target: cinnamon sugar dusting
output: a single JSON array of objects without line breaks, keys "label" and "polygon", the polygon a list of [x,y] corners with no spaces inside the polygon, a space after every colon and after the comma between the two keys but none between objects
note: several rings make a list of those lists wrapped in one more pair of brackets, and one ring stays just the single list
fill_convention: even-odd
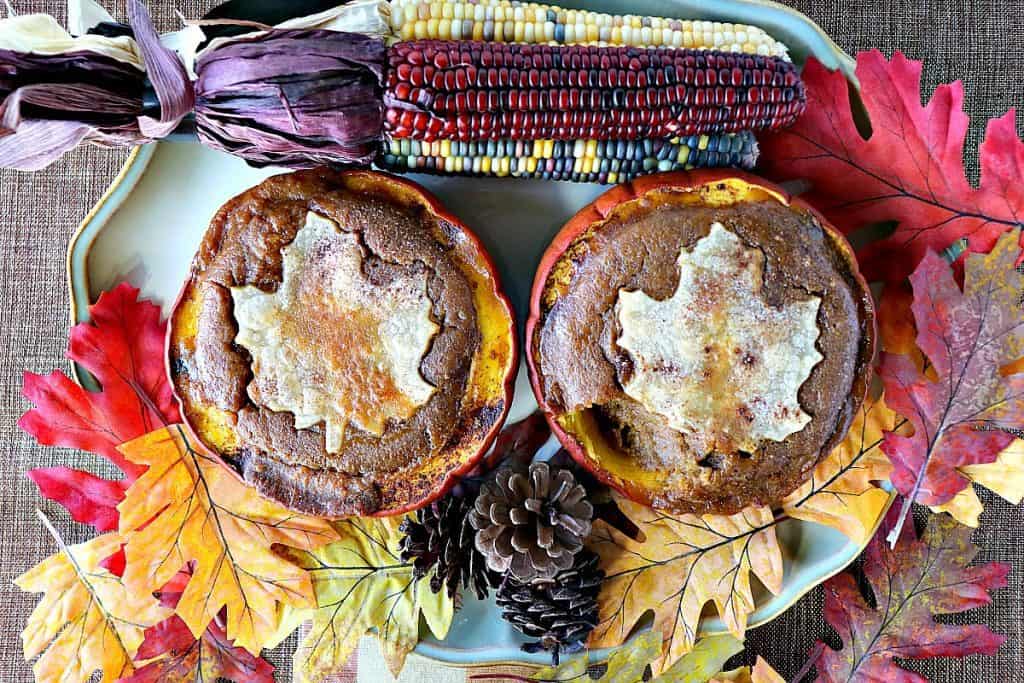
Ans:
[{"label": "cinnamon sugar dusting", "polygon": [[764,256],[760,250],[747,247],[738,237],[716,221],[707,236],[699,240],[692,250],[683,249],[678,258],[679,284],[673,296],[659,302],[642,291],[620,290],[615,312],[622,331],[616,344],[628,353],[634,370],[623,384],[623,391],[650,411],[665,418],[671,427],[689,436],[688,442],[697,453],[755,451],[765,439],[780,442],[812,420],[798,402],[798,391],[822,356],[814,346],[818,337],[817,316],[821,298],[813,296],[774,307],[767,304],[762,293]]},{"label": "cinnamon sugar dusting", "polygon": [[276,292],[267,293],[252,285],[231,288],[238,331],[235,342],[247,349],[252,357],[253,380],[247,388],[252,401],[278,412],[292,412],[297,430],[324,423],[327,452],[337,453],[342,449],[348,424],[378,436],[383,433],[388,419],[403,420],[412,416],[437,390],[420,375],[420,365],[440,327],[431,319],[432,303],[427,294],[427,272],[405,273],[386,282],[370,282],[362,268],[366,253],[356,234],[340,230],[334,222],[311,211],[292,242],[283,249],[283,278]]}]

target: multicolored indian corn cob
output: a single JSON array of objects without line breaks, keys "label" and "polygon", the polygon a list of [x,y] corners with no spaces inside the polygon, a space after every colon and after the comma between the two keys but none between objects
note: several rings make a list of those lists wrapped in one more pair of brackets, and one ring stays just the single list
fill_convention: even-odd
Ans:
[{"label": "multicolored indian corn cob", "polygon": [[578,43],[651,47],[665,47],[707,49],[772,56],[788,59],[786,46],[758,27],[738,24],[629,15],[614,15],[583,10],[565,9],[552,5],[512,0],[392,0],[390,20],[393,34],[401,40],[428,39],[476,40],[504,42],[565,44]]},{"label": "multicolored indian corn cob", "polygon": [[580,182],[620,183],[651,172],[728,166],[752,170],[757,161],[758,147],[753,133],[745,131],[739,134],[705,135],[663,140],[614,141],[584,140],[507,140],[466,142],[443,140],[428,142],[406,139],[391,139],[385,143],[385,151],[377,160],[378,166],[399,172],[440,173],[455,175],[534,178]]},{"label": "multicolored indian corn cob", "polygon": [[503,139],[641,139],[781,128],[793,124],[806,105],[805,89],[793,65],[779,58],[689,49],[543,45],[425,40],[396,43],[388,49],[385,130],[393,138],[476,140]]}]

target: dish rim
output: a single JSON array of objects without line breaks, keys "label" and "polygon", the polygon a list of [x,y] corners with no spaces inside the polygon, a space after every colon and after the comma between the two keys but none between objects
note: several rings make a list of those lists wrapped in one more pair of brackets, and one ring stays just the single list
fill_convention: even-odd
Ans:
[{"label": "dish rim", "polygon": [[[114,179],[76,228],[69,239],[65,267],[65,280],[69,293],[69,316],[71,326],[89,320],[90,293],[89,256],[93,246],[105,226],[128,198],[142,177],[160,146],[167,143],[160,142],[133,148]],[[814,579],[796,589],[781,604],[772,604],[778,595],[752,613],[746,629],[756,628],[778,618],[812,590],[845,569],[862,553],[882,522],[894,496],[892,494],[863,543],[847,542],[854,552],[837,555],[840,559],[827,565]],[[516,666],[544,664],[539,655],[524,654],[520,659],[474,659],[482,650],[447,649],[437,643],[420,641],[413,652],[429,661],[465,669],[503,665]],[[842,50],[820,26],[798,10],[771,0],[727,0],[726,4],[764,8],[785,15],[816,34],[835,64],[856,88],[855,60]],[[720,635],[728,632],[719,617],[701,620],[700,636]],[[71,360],[67,360],[72,370],[73,380],[94,391],[99,387],[91,376]],[[609,649],[591,650],[594,661],[601,661]],[[569,0],[565,5],[586,4],[586,0]],[[762,610],[770,604],[771,611]],[[804,524],[815,523],[792,520]]]}]

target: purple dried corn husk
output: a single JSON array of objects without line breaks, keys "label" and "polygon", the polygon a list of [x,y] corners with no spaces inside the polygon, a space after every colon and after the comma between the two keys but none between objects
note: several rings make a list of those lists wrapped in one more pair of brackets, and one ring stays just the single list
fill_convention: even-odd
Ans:
[{"label": "purple dried corn husk", "polygon": [[378,154],[383,124],[382,90],[386,48],[380,39],[360,34],[320,30],[275,30],[220,43],[201,53],[196,63],[196,126],[201,141],[211,147],[240,156],[254,166],[273,164],[305,169],[325,164],[340,165],[367,164]]},{"label": "purple dried corn husk", "polygon": [[100,129],[118,128],[131,124],[143,112],[142,97],[145,85],[145,72],[130,64],[97,53],[83,52],[48,55],[26,54],[0,49],[0,136],[13,133],[23,119],[72,120],[88,122]]},{"label": "purple dried corn husk", "polygon": [[[0,49],[0,167],[38,171],[83,142],[107,146],[137,145],[170,133],[191,109],[193,98],[191,85],[178,57],[161,45],[144,7],[136,0],[129,0],[129,16],[136,39],[93,36],[73,38],[50,17],[35,15],[6,20],[9,42],[24,49]],[[148,115],[142,102],[147,81],[152,84],[160,104],[159,118]],[[33,39],[28,32],[37,31]]]},{"label": "purple dried corn husk", "polygon": [[156,93],[160,106],[160,117],[141,116],[138,121],[140,132],[148,138],[153,139],[164,137],[170,134],[187,114],[192,111],[194,104],[194,94],[191,82],[184,65],[178,55],[163,45],[146,8],[139,0],[129,0],[128,5],[129,22],[144,59],[148,78]]}]

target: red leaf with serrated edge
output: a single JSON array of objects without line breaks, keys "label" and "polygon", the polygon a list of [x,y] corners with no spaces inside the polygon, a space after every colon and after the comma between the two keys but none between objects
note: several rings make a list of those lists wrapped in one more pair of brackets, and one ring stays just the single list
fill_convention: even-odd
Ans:
[{"label": "red leaf with serrated edge", "polygon": [[129,480],[134,480],[144,469],[128,461],[116,450],[119,445],[133,437],[125,435],[134,433],[138,428],[135,415],[118,415],[99,403],[102,392],[89,392],[57,370],[48,375],[24,374],[23,395],[34,405],[18,422],[19,427],[33,436],[41,445],[70,447],[89,451],[107,458],[123,471]]},{"label": "red leaf with serrated edge", "polygon": [[1024,427],[1024,373],[1004,374],[1003,368],[1024,355],[1024,319],[1019,299],[1024,288],[1024,275],[1014,267],[1019,255],[1017,231],[1005,234],[989,254],[971,254],[965,263],[963,292],[958,286],[948,263],[933,253],[927,254],[909,279],[913,289],[912,311],[917,332],[916,345],[928,360],[935,379],[922,370],[912,355],[883,353],[880,372],[889,406],[912,422],[914,434],[886,433],[881,447],[894,465],[890,480],[907,497],[896,526],[897,535],[913,501],[933,506],[946,503],[970,483],[959,469],[966,465],[993,462],[1015,437],[1005,430]]},{"label": "red leaf with serrated edge", "polygon": [[897,221],[893,235],[865,246],[857,255],[867,279],[899,283],[911,273],[929,249],[937,252],[966,237],[971,251],[987,252],[1002,233],[1019,226],[1024,217],[1024,143],[1017,137],[1014,111],[990,122],[980,150],[981,182],[977,189],[968,183],[963,162],[964,143],[969,121],[963,110],[964,91],[961,82],[939,85],[927,105],[921,106],[921,62],[909,60],[897,51],[890,61],[877,50],[858,53],[856,70],[862,100],[871,123],[871,136],[865,141],[856,128],[851,109],[848,83],[842,72],[830,72],[812,57],[802,73],[808,96],[808,110],[792,128],[760,136],[763,175],[778,181],[802,179],[812,184],[805,198],[846,234],[870,224]]},{"label": "red leaf with serrated edge", "polygon": [[940,657],[961,657],[972,654],[994,654],[1006,639],[983,625],[936,623],[934,615],[960,613],[991,602],[990,591],[1006,586],[1009,565],[998,563],[967,567],[979,551],[970,541],[971,529],[960,525],[948,515],[932,515],[921,540],[917,539],[912,524],[906,524],[895,549],[888,547],[885,538],[897,516],[894,508],[865,551],[864,571],[877,605],[873,609],[865,602],[854,577],[848,573],[838,574],[825,584],[825,619],[838,633],[844,646],[835,651],[819,642],[815,649],[821,652],[816,662],[819,682],[872,683],[879,681],[895,683],[926,683],[926,679],[896,665],[894,658],[917,659]]},{"label": "red leaf with serrated edge", "polygon": [[[273,667],[261,657],[254,656],[244,649],[234,646],[228,639],[222,627],[215,621],[210,623],[200,639],[195,638],[188,626],[178,616],[173,616],[145,631],[145,638],[136,655],[136,661],[155,660],[137,669],[131,677],[121,679],[120,683],[190,683],[197,680],[212,681],[223,678],[240,683],[273,683]],[[156,593],[162,606],[174,608],[191,576],[191,570],[183,570],[174,575],[165,587]]]},{"label": "red leaf with serrated edge", "polygon": [[132,676],[121,679],[120,683],[190,683],[194,681],[214,681],[222,678],[241,683],[274,683],[273,666],[261,657],[256,657],[228,641],[223,630],[214,623],[210,624],[199,640],[195,638],[185,623],[176,615],[145,631],[145,639],[139,649],[136,661],[159,658],[137,669]]},{"label": "red leaf with serrated edge", "polygon": [[[65,468],[38,469],[28,473],[44,496],[64,505],[76,521],[91,524],[101,532],[118,528],[117,506],[127,488],[146,468],[128,460],[118,450],[119,446],[169,423],[180,422],[180,415],[166,375],[164,356],[165,323],[161,319],[159,306],[138,298],[139,290],[124,283],[102,295],[90,309],[91,322],[76,325],[70,332],[68,356],[92,373],[102,388],[97,392],[88,391],[57,370],[46,376],[25,373],[23,394],[34,405],[17,423],[42,445],[58,445],[86,450],[107,458],[126,474],[123,481],[110,481],[82,471]],[[123,553],[110,559],[109,569],[119,576],[124,564]]]},{"label": "red leaf with serrated edge", "polygon": [[61,504],[68,510],[75,521],[91,525],[101,533],[118,529],[118,512],[116,506],[123,498],[128,482],[106,480],[88,472],[64,467],[31,469],[27,474],[38,487],[43,496]]},{"label": "red leaf with serrated edge", "polygon": [[43,377],[26,372],[23,393],[34,405],[19,421],[19,426],[45,445],[58,445],[84,449],[108,458],[124,472],[130,483],[146,468],[128,461],[116,450],[118,446],[170,423],[180,422],[179,411],[166,376],[164,356],[165,323],[161,321],[159,306],[138,298],[139,290],[124,283],[100,296],[97,303],[90,307],[90,322],[76,325],[70,333],[68,357],[91,372],[103,389],[98,392],[87,391],[57,371]]}]

